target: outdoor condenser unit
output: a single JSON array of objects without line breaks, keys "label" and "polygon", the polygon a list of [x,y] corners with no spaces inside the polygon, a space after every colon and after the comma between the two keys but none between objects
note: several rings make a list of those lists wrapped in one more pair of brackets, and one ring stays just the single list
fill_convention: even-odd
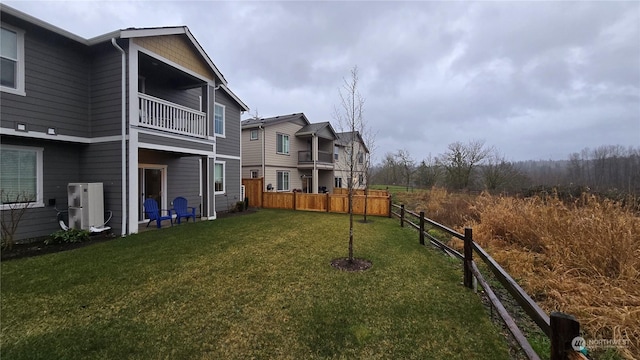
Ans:
[{"label": "outdoor condenser unit", "polygon": [[103,183],[68,183],[69,228],[89,230],[91,226],[100,227],[104,225],[104,206]]}]

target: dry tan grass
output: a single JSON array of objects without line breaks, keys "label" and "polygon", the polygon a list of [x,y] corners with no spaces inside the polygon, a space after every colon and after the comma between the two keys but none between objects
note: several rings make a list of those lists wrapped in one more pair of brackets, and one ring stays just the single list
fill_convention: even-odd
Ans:
[{"label": "dry tan grass", "polygon": [[[631,345],[618,348],[627,359],[634,359],[640,352],[640,216],[610,200],[601,200],[592,195],[585,194],[573,203],[564,203],[556,197],[522,199],[484,194],[474,199],[468,196],[451,196],[442,189],[423,196],[416,209],[424,209],[429,217],[445,225],[460,229],[464,226],[473,226],[474,240],[486,249],[525,289],[546,311],[561,311],[576,316],[587,333],[587,339],[614,339]],[[455,240],[453,246],[461,247],[461,242]],[[459,213],[449,216],[450,211]]]}]

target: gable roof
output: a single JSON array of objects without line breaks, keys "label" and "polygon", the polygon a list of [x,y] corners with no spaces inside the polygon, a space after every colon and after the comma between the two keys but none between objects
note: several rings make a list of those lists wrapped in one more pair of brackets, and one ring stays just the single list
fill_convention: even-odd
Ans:
[{"label": "gable roof", "polygon": [[337,139],[335,144],[341,146],[346,146],[353,141],[360,142],[364,149],[366,153],[370,153],[359,131],[353,132],[343,132],[337,133]]},{"label": "gable roof", "polygon": [[305,126],[311,124],[304,114],[305,113],[295,113],[288,115],[283,115],[267,118],[252,118],[246,119],[241,121],[241,127],[244,129],[253,128],[261,126],[267,126],[274,125],[279,123],[288,122],[299,120],[303,121]]},{"label": "gable roof", "polygon": [[315,135],[319,137],[333,139],[331,140],[337,139],[337,135],[329,122],[323,122],[319,123],[314,123],[306,125],[296,132],[296,136]]},{"label": "gable roof", "polygon": [[154,27],[146,28],[130,28],[118,30],[94,37],[90,39],[86,39],[41,20],[6,5],[0,3],[0,11],[15,17],[23,21],[30,23],[84,45],[89,46],[95,45],[103,42],[110,41],[111,38],[119,38],[126,39],[140,37],[145,37],[171,35],[179,35],[184,34],[190,41],[203,59],[211,69],[216,76],[221,80],[222,84],[226,85],[227,81],[217,67],[211,60],[202,47],[189,30],[187,26]]}]

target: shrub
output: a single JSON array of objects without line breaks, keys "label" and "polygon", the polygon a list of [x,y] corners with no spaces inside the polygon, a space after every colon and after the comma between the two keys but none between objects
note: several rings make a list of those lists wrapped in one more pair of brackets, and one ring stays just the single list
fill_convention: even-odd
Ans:
[{"label": "shrub", "polygon": [[57,231],[50,235],[50,237],[43,242],[48,245],[52,244],[67,243],[77,243],[89,240],[89,236],[90,232],[88,230],[74,229],[70,229],[66,231],[62,230]]}]

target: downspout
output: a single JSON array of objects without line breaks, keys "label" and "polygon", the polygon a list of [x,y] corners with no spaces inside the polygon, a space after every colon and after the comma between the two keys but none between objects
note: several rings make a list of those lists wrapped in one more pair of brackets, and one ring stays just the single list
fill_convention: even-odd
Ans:
[{"label": "downspout", "polygon": [[125,238],[126,234],[127,222],[126,223],[127,215],[127,207],[126,166],[126,53],[117,43],[115,38],[111,38],[111,42],[114,47],[121,52],[122,71],[121,72],[121,131],[122,135],[121,140],[121,167],[122,179],[121,186],[122,200],[121,198],[122,206],[122,227],[121,236]]},{"label": "downspout", "polygon": [[262,174],[263,180],[263,187],[262,191],[266,190],[265,189],[265,185],[264,183],[266,178],[265,169],[266,171],[265,160],[265,130],[263,126],[264,125],[259,125],[259,129],[260,129],[262,134],[261,135],[262,146],[261,153]]}]

